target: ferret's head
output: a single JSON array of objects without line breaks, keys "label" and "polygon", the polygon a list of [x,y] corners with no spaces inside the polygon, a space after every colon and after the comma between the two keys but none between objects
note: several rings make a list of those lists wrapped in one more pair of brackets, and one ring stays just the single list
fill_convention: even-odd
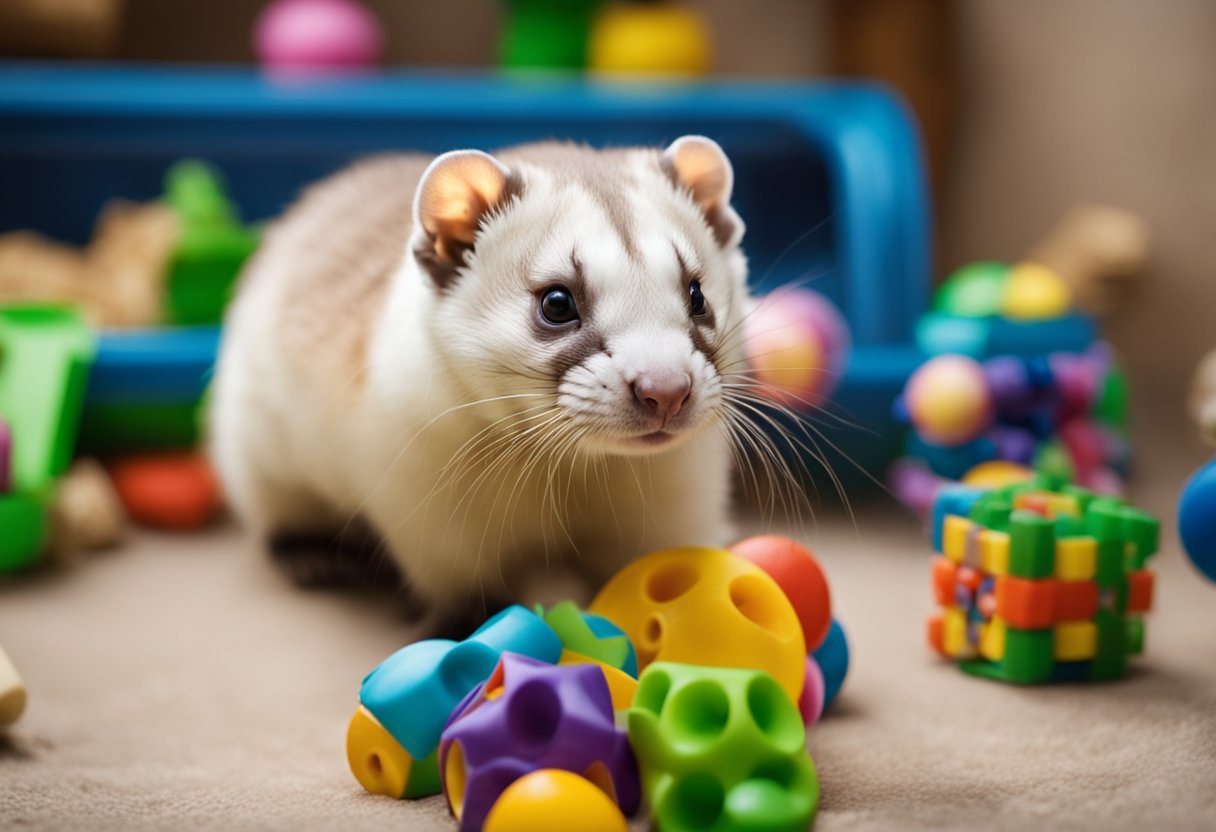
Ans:
[{"label": "ferret's head", "polygon": [[746,301],[746,264],[739,248],[744,226],[730,206],[733,171],[719,145],[701,136],[686,136],[665,149],[598,150],[550,143],[516,148],[493,156],[477,151],[457,151],[438,157],[427,170],[417,192],[411,250],[434,291],[433,335],[453,377],[471,400],[485,400],[485,413],[547,436],[562,435],[572,448],[601,453],[646,454],[670,448],[713,422],[722,411],[724,377],[742,370],[740,322]]}]

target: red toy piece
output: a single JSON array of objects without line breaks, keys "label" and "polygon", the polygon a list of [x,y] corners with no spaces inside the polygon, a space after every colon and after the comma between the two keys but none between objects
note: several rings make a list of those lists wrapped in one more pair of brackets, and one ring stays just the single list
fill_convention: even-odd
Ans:
[{"label": "red toy piece", "polygon": [[186,531],[200,528],[213,518],[218,511],[221,503],[218,481],[208,461],[200,453],[191,452],[170,452],[129,456],[110,461],[107,466],[117,492],[131,520],[146,525],[164,529]]}]

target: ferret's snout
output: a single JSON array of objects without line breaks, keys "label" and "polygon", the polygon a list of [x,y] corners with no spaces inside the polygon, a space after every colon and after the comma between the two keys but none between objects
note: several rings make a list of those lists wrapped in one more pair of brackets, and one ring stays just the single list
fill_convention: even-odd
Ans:
[{"label": "ferret's snout", "polygon": [[644,410],[661,418],[664,424],[678,414],[688,399],[691,391],[692,381],[690,374],[683,371],[652,371],[641,374],[633,383],[632,387],[635,398]]}]

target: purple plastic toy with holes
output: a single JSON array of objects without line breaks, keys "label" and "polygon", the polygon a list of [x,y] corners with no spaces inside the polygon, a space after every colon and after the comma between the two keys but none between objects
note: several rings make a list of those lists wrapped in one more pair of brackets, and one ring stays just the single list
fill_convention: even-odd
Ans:
[{"label": "purple plastic toy with holes", "polygon": [[540,769],[564,769],[584,776],[607,793],[627,816],[635,813],[641,800],[637,766],[626,732],[616,726],[610,694],[602,671],[590,664],[554,666],[506,652],[493,674],[454,710],[442,735],[439,751],[439,770],[449,805],[464,832],[480,832],[490,810],[502,792],[519,777]]}]

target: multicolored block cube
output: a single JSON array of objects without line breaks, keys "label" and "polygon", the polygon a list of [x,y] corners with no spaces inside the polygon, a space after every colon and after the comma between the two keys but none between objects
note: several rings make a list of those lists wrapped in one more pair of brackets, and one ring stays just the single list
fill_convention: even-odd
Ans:
[{"label": "multicolored block cube", "polygon": [[929,645],[973,675],[1024,684],[1065,680],[1106,680],[1123,676],[1129,655],[1143,652],[1143,614],[1151,609],[1154,577],[1145,565],[1158,548],[1158,520],[1122,501],[1072,486],[1050,489],[1043,479],[986,491],[956,485],[943,489],[934,503],[932,536],[937,553],[932,560],[932,586],[939,611],[928,619]]}]

